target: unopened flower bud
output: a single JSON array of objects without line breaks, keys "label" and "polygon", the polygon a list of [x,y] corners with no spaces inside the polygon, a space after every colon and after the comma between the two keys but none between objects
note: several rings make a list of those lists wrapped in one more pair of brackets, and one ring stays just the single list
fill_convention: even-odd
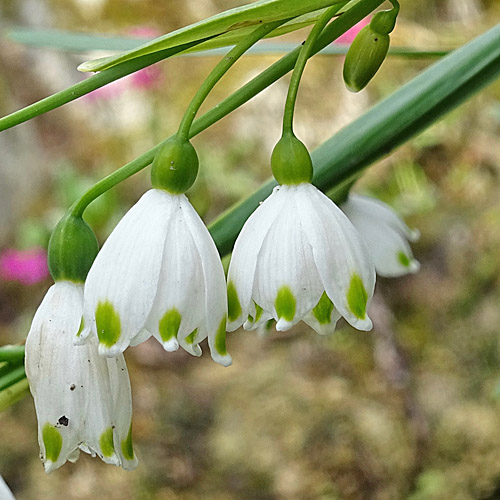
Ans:
[{"label": "unopened flower bud", "polygon": [[353,92],[357,92],[363,89],[369,82],[377,72],[386,57],[389,48],[390,40],[389,33],[393,31],[398,13],[397,9],[391,9],[391,10],[379,12],[375,15],[369,25],[364,28],[360,31],[351,45],[346,56],[344,64],[343,75],[345,83],[348,89]]}]

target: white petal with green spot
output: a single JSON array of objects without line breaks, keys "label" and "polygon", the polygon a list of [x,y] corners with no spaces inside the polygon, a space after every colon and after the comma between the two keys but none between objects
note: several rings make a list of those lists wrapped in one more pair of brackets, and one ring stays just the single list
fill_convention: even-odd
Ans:
[{"label": "white petal with green spot", "polygon": [[419,264],[414,258],[408,240],[415,241],[418,237],[418,232],[410,230],[399,216],[394,212],[392,208],[377,199],[351,194],[346,202],[342,205],[342,209],[356,228],[365,242],[374,262],[377,274],[386,277],[396,277],[415,272],[420,268]]},{"label": "white petal with green spot", "polygon": [[78,340],[82,343],[92,332],[97,335],[96,312],[100,304],[111,304],[121,324],[120,335],[116,338],[105,330],[100,332],[101,338],[111,338],[114,342],[101,342],[100,349],[101,353],[110,356],[115,356],[126,349],[131,342],[142,330],[154,302],[160,273],[160,266],[151,264],[162,260],[167,228],[173,197],[162,191],[153,189],[147,192],[127,213],[118,224],[101,249],[88,275],[85,286],[85,298],[84,313],[85,327]]}]

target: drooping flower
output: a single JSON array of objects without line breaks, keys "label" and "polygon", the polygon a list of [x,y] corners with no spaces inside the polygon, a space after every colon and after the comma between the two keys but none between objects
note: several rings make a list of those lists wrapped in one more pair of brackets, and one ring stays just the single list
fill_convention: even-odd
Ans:
[{"label": "drooping flower", "polygon": [[3,500],[15,500],[15,498],[12,493],[10,489],[0,474],[0,499]]},{"label": "drooping flower", "polygon": [[85,327],[79,339],[84,340],[93,334],[99,338],[99,353],[108,356],[116,356],[130,345],[136,345],[153,335],[167,351],[176,350],[179,345],[194,356],[202,355],[199,343],[207,337],[213,360],[227,367],[232,361],[226,350],[225,341],[227,306],[224,271],[215,245],[206,227],[184,194],[173,194],[161,189],[150,189],[126,214],[104,244],[89,273],[85,286],[85,300],[84,311]]},{"label": "drooping flower", "polygon": [[93,455],[97,455],[106,463],[120,465],[129,471],[137,466],[137,460],[133,450],[131,432],[131,391],[127,368],[123,356],[113,359],[102,358],[98,355],[97,342],[94,338],[84,346],[73,346],[73,339],[82,327],[83,297],[83,285],[68,281],[58,281],[48,291],[37,311],[27,338],[25,365],[31,392],[34,398],[38,422],[38,434],[41,456],[46,472],[50,472],[62,466],[67,460],[77,461],[80,450]]},{"label": "drooping flower", "polygon": [[396,277],[417,272],[421,265],[414,258],[409,243],[416,241],[419,237],[419,232],[410,229],[391,207],[376,199],[355,194],[349,194],[348,198],[341,208],[358,231],[366,244],[373,260],[377,274],[384,277]]},{"label": "drooping flower", "polygon": [[0,254],[0,277],[7,281],[15,281],[25,285],[32,285],[44,280],[50,275],[47,266],[47,255],[45,250],[41,248],[31,248],[26,250],[21,250],[7,249]]},{"label": "drooping flower", "polygon": [[234,330],[243,324],[246,329],[254,329],[273,317],[277,321],[276,330],[285,331],[302,319],[320,334],[332,332],[338,319],[342,316],[353,326],[362,330],[371,330],[372,323],[367,314],[367,306],[372,296],[375,282],[375,272],[367,250],[356,230],[339,208],[313,185],[308,183],[300,183],[296,185],[283,185],[275,188],[273,192],[252,215],[245,224],[235,244],[228,274],[229,330]]}]

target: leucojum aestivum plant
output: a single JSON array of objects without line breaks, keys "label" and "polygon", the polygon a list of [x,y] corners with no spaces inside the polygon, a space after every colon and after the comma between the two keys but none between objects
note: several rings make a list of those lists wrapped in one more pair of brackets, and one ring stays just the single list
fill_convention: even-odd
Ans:
[{"label": "leucojum aestivum plant", "polygon": [[[188,26],[121,54],[83,63],[79,69],[97,73],[84,81],[0,119],[0,130],[8,129],[157,62],[182,53],[232,46],[200,86],[172,136],[98,182],[74,203],[54,229],[48,248],[49,268],[54,282],[35,314],[25,345],[0,347],[0,409],[8,406],[27,393],[28,385],[35,402],[41,458],[47,473],[78,457],[80,450],[128,470],[138,466],[132,439],[132,409],[131,388],[123,351],[153,337],[169,352],[182,348],[194,356],[202,355],[201,343],[206,339],[212,360],[225,367],[232,363],[226,342],[226,331],[263,329],[273,323],[278,331],[286,331],[302,320],[322,335],[332,335],[341,316],[359,331],[373,328],[368,310],[377,275],[393,278],[419,270],[408,243],[419,237],[385,203],[350,192],[362,170],[443,116],[500,75],[500,25],[450,53],[310,153],[293,131],[295,102],[306,61],[369,15],[371,21],[358,33],[345,58],[343,75],[347,87],[356,93],[367,85],[389,53],[390,35],[396,24],[400,4],[394,0],[260,0]],[[186,195],[203,166],[190,140],[290,72],[291,76],[284,106],[282,134],[272,152],[269,165],[274,178],[206,227]],[[274,37],[311,24],[306,40],[199,118],[195,118],[207,95],[238,59],[264,38]],[[99,251],[96,236],[82,217],[87,206],[99,196],[151,164],[151,187],[123,217]],[[226,278],[220,258],[233,252]],[[398,53],[414,57],[420,54],[407,48]]]}]

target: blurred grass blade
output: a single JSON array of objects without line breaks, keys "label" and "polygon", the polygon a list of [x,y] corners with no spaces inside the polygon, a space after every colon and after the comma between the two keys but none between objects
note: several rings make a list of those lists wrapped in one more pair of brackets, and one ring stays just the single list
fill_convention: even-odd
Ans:
[{"label": "blurred grass blade", "polygon": [[24,365],[19,366],[17,365],[6,374],[0,377],[0,391],[2,391],[9,387],[20,380],[25,377],[25,370]]},{"label": "blurred grass blade", "polygon": [[1,347],[0,348],[0,362],[22,360],[24,357],[24,353],[25,349],[24,346],[16,345],[6,345]]},{"label": "blurred grass blade", "polygon": [[[123,51],[130,51],[153,42],[158,39],[152,38],[114,37],[70,32],[58,30],[36,29],[19,27],[6,30],[4,36],[16,42],[26,45],[38,47],[49,47],[72,52],[84,52],[92,50]],[[249,34],[256,28],[252,25],[230,31],[199,44],[197,50],[188,50],[183,53],[208,51],[215,48],[228,47],[235,45]],[[294,18],[271,32],[264,38],[271,38],[295,31],[314,23],[326,9],[317,11]],[[339,6],[346,4],[348,0],[338,0]],[[297,45],[287,44],[293,49]]]},{"label": "blurred grass blade", "polygon": [[27,395],[29,391],[29,386],[27,378],[21,378],[21,379],[6,389],[0,392],[0,411],[2,411],[10,406]]},{"label": "blurred grass blade", "polygon": [[99,35],[79,33],[59,30],[45,29],[37,29],[18,27],[6,29],[3,35],[11,40],[25,45],[37,47],[48,47],[73,52],[83,52],[96,50],[111,51],[121,51],[132,50],[147,42],[154,40],[154,38],[147,38],[111,37]]},{"label": "blurred grass blade", "polygon": [[[76,53],[94,50],[111,51],[119,51],[135,49],[142,44],[154,40],[143,38],[112,37],[75,33],[56,30],[44,30],[25,28],[14,28],[6,31],[6,35],[9,39],[25,45],[37,47],[47,47]],[[230,49],[231,44],[229,37],[225,39],[221,36],[214,40],[219,48],[209,48],[210,41],[201,43],[194,48],[182,52],[179,56],[218,56],[226,54]],[[282,55],[295,49],[299,44],[286,42],[271,42],[263,41],[248,50],[246,54],[263,55]],[[407,58],[424,58],[441,57],[448,54],[448,50],[420,50],[409,47],[390,47],[389,55]],[[321,55],[345,55],[348,49],[348,45],[338,44],[332,44],[321,51]],[[302,16],[286,24],[271,33],[274,37],[284,33],[277,33],[281,29],[285,29],[289,23],[294,23],[298,26],[299,21],[310,17],[314,19],[318,16],[314,13],[309,16]],[[221,39],[226,41],[224,47],[220,43]]]},{"label": "blurred grass blade", "polygon": [[[395,148],[438,120],[446,113],[459,105],[472,95],[500,76],[500,24],[439,61],[329,139],[312,153],[315,170],[313,183],[325,191],[358,175],[363,168],[387,155]],[[270,180],[256,192],[220,216],[209,228],[222,256],[229,253],[241,228],[248,217],[271,192],[276,183]]]},{"label": "blurred grass blade", "polygon": [[126,52],[117,56],[106,57],[84,63],[78,68],[82,71],[101,71],[126,61],[145,55],[202,39],[212,37],[238,29],[254,26],[258,24],[293,18],[336,4],[346,4],[345,0],[261,0],[240,7],[229,10],[199,22],[180,29],[160,37],[135,49]]}]

